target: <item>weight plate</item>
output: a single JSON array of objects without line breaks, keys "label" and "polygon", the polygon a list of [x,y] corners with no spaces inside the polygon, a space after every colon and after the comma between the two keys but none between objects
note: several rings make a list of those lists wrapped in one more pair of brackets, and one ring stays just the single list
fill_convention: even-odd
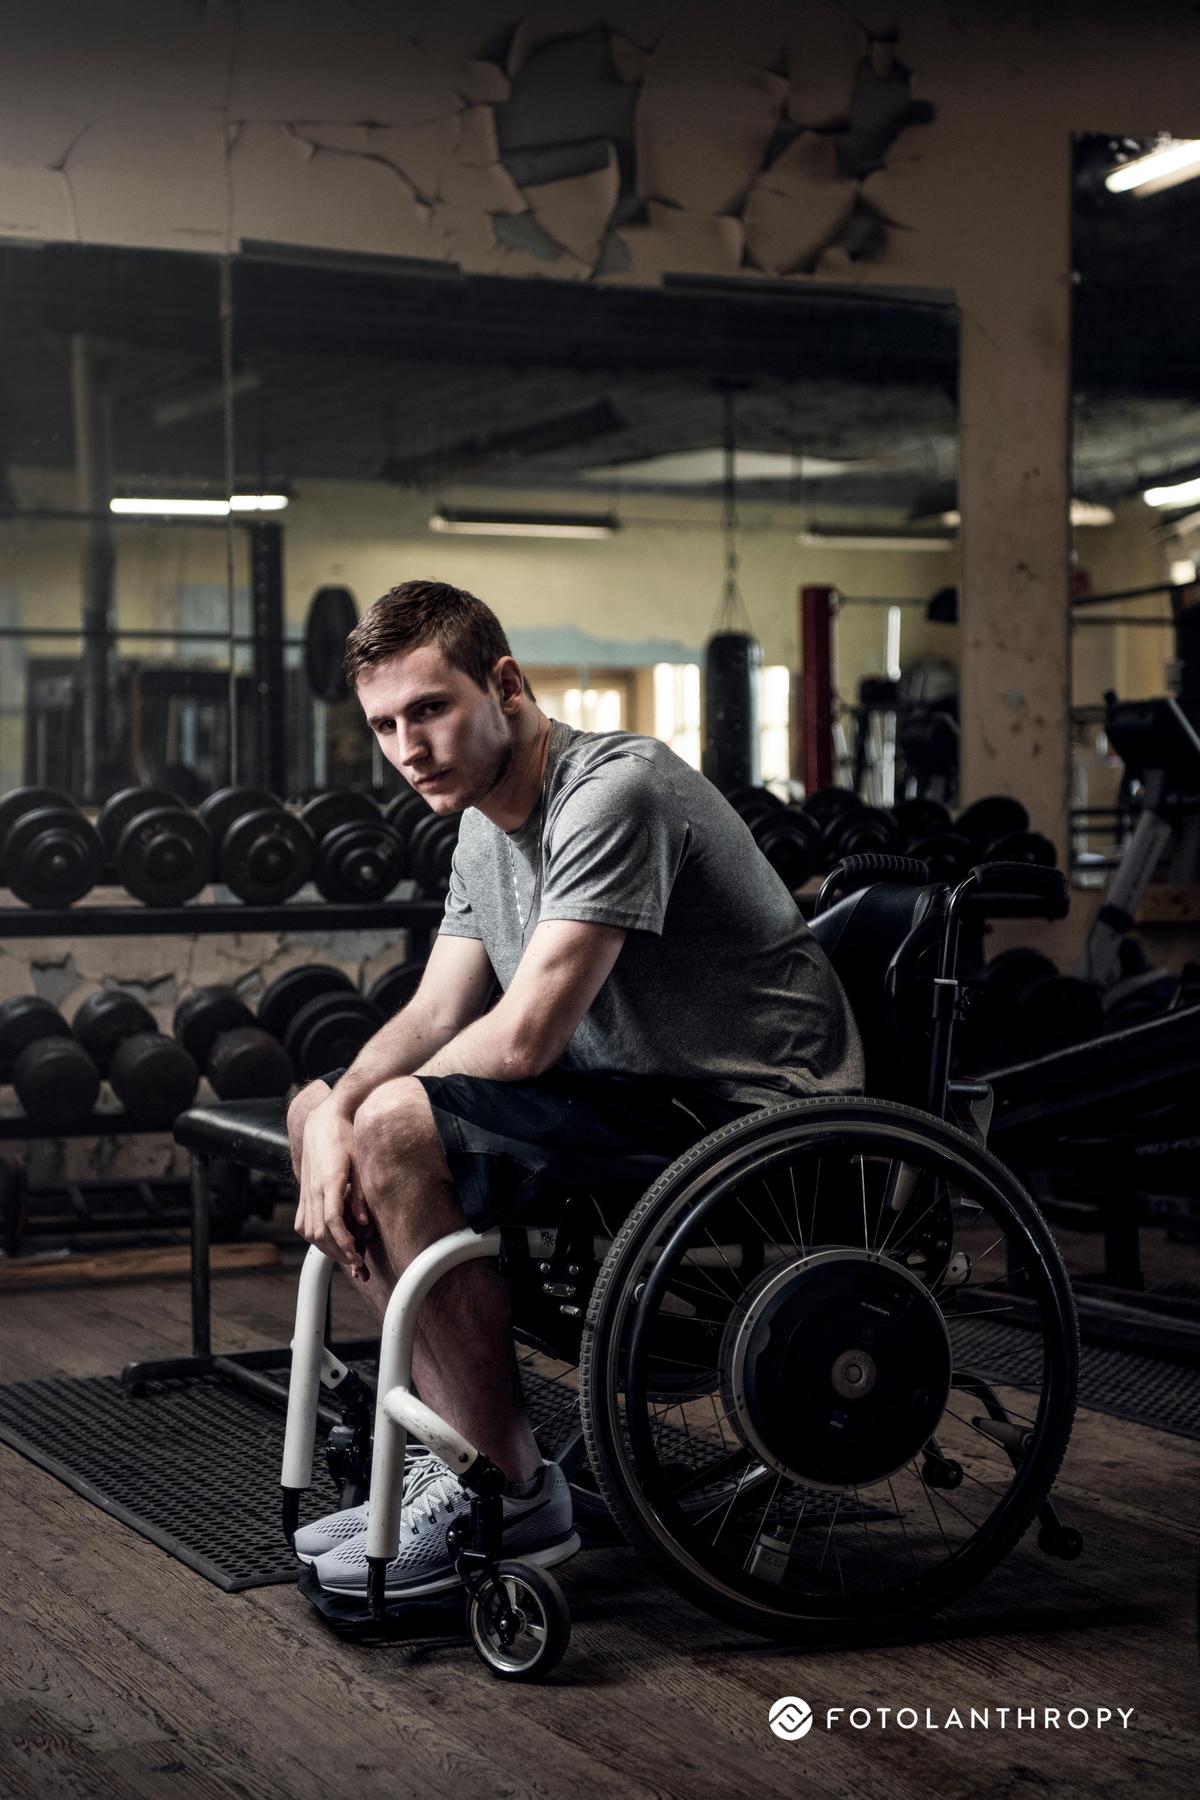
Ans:
[{"label": "weight plate", "polygon": [[13,1087],[24,1110],[32,1121],[47,1129],[68,1129],[80,1123],[92,1113],[100,1088],[100,1075],[83,1047],[71,1037],[54,1036],[41,1039],[27,1046],[18,1059],[13,1074]]},{"label": "weight plate", "polygon": [[817,872],[822,860],[822,836],[816,825],[797,809],[785,808],[756,819],[751,828],[758,847],[788,888],[794,890],[801,887]]},{"label": "weight plate", "polygon": [[429,806],[417,790],[407,786],[404,790],[389,801],[384,808],[384,819],[407,838],[420,820],[429,815]]},{"label": "weight plate", "polygon": [[847,814],[861,809],[865,805],[857,794],[847,789],[835,786],[819,789],[805,799],[802,811],[824,831]]},{"label": "weight plate", "polygon": [[951,831],[952,825],[949,809],[939,801],[926,798],[914,798],[899,802],[892,810],[904,845],[909,846],[938,834]]},{"label": "weight plate", "polygon": [[899,829],[892,814],[882,809],[864,805],[835,822],[826,832],[826,842],[829,853],[836,861],[855,855],[890,852],[897,847],[899,840]]},{"label": "weight plate", "polygon": [[983,852],[983,860],[990,862],[1013,862],[1032,866],[1055,867],[1057,860],[1056,848],[1051,840],[1043,834],[1032,831],[1021,831],[988,844]]},{"label": "weight plate", "polygon": [[235,821],[244,814],[279,807],[281,803],[276,797],[260,789],[233,786],[215,790],[198,808],[197,815],[207,828],[219,853],[226,833]]},{"label": "weight plate", "polygon": [[4,879],[13,893],[28,906],[42,908],[69,906],[89,892],[103,872],[104,854],[99,835],[76,808],[56,805],[24,813],[9,830],[4,849]]},{"label": "weight plate", "polygon": [[418,824],[411,834],[408,847],[410,872],[420,888],[428,892],[445,892],[449,885],[453,855],[457,844],[460,820],[458,816],[442,816],[431,814],[428,819]]},{"label": "weight plate", "polygon": [[366,990],[365,999],[376,1008],[385,1019],[393,1016],[412,999],[417,990],[427,963],[422,959],[398,964],[377,977]]},{"label": "weight plate", "polygon": [[9,791],[0,801],[0,852],[2,852],[7,833],[20,817],[27,812],[49,808],[60,808],[64,810],[78,810],[72,798],[64,792],[38,787],[28,786]]},{"label": "weight plate", "polygon": [[11,1081],[14,1067],[22,1051],[32,1042],[50,1036],[71,1036],[70,1030],[62,1016],[50,1002],[37,995],[24,994],[15,996],[0,1004],[0,1081]]},{"label": "weight plate", "polygon": [[318,848],[313,833],[301,820],[281,806],[244,813],[228,829],[221,847],[221,878],[237,897],[248,904],[275,905],[291,897],[310,877]]},{"label": "weight plate", "polygon": [[358,621],[356,604],[349,590],[340,586],[326,586],[317,590],[313,597],[306,620],[304,650],[306,673],[310,689],[315,698],[328,702],[340,701],[350,691],[343,667],[346,639]]},{"label": "weight plate", "polygon": [[970,839],[977,849],[983,849],[999,840],[1027,830],[1029,826],[1029,814],[1024,805],[1013,796],[995,795],[982,798],[968,806],[959,816],[954,826],[955,832]]},{"label": "weight plate", "polygon": [[113,858],[122,834],[130,822],[141,814],[165,809],[178,811],[184,806],[179,797],[165,788],[145,787],[132,787],[117,792],[104,804],[97,821],[97,828],[107,854]]},{"label": "weight plate", "polygon": [[224,1032],[254,1024],[254,1018],[248,1007],[231,987],[209,986],[192,991],[177,1007],[173,1019],[173,1032],[180,1045],[200,1068],[204,1068],[210,1053],[218,1038]]},{"label": "weight plate", "polygon": [[748,823],[755,817],[783,810],[784,802],[770,790],[762,786],[745,786],[730,790],[724,796],[730,806]]},{"label": "weight plate", "polygon": [[257,1007],[257,1022],[260,1028],[282,1042],[300,1009],[318,996],[331,993],[355,993],[354,984],[346,973],[333,965],[307,964],[290,969],[273,979],[264,992]]},{"label": "weight plate", "polygon": [[138,813],[124,828],[117,844],[114,861],[119,881],[133,897],[148,905],[168,907],[180,905],[193,898],[211,880],[213,872],[213,844],[208,829],[196,815],[179,807],[161,808]]},{"label": "weight plate", "polygon": [[316,885],[324,898],[332,902],[370,902],[384,899],[405,875],[407,866],[407,849],[402,835],[376,815],[374,819],[349,821],[328,831],[321,841],[315,874]]},{"label": "weight plate", "polygon": [[113,1057],[109,1073],[109,1081],[114,1093],[133,1122],[151,1129],[169,1129],[178,1115],[187,1109],[195,1097],[199,1082],[199,1071],[191,1058],[180,1045],[162,1033],[142,1033],[121,1043]]},{"label": "weight plate", "polygon": [[154,1015],[136,996],[118,988],[105,988],[86,999],[76,1011],[72,1023],[74,1034],[102,1075],[107,1075],[111,1060],[121,1042],[140,1033],[157,1031]]},{"label": "weight plate", "polygon": [[356,821],[375,822],[382,818],[379,807],[369,796],[353,790],[324,792],[311,800],[301,810],[300,817],[319,840],[340,826]]},{"label": "weight plate", "polygon": [[298,1079],[307,1082],[334,1068],[348,1066],[363,1046],[375,1033],[383,1021],[377,1009],[361,996],[352,993],[320,995],[298,1010],[286,1037],[285,1045]]},{"label": "weight plate", "polygon": [[223,1033],[208,1057],[206,1074],[217,1096],[222,1100],[272,1098],[286,1094],[292,1085],[293,1073],[289,1056],[281,1044],[259,1027],[251,1025]]},{"label": "weight plate", "polygon": [[908,848],[907,854],[917,860],[925,862],[928,867],[931,881],[955,883],[963,878],[972,864],[975,853],[970,841],[953,832],[942,832],[916,842]]}]

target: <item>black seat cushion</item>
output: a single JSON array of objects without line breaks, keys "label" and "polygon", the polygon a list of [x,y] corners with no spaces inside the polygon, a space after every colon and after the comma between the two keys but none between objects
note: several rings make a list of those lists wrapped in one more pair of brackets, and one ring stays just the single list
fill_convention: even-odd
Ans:
[{"label": "black seat cushion", "polygon": [[925,1104],[927,1082],[930,987],[950,889],[944,884],[917,886],[883,882],[860,889],[813,918],[810,927],[831,961],[846,993],[863,1041],[867,1073],[866,1090],[869,1095]]},{"label": "black seat cushion", "polygon": [[286,1125],[287,1102],[282,1099],[250,1099],[195,1105],[175,1120],[174,1135],[177,1142],[188,1149],[279,1177],[290,1177],[292,1172]]}]

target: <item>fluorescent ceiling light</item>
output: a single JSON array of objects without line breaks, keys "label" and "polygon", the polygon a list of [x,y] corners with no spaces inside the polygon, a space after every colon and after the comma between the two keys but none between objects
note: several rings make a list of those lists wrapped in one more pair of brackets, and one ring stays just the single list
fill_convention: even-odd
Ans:
[{"label": "fluorescent ceiling light", "polygon": [[1145,503],[1153,507],[1172,507],[1184,505],[1200,500],[1200,476],[1174,485],[1155,487],[1145,490],[1142,497]]},{"label": "fluorescent ceiling light", "polygon": [[[719,446],[665,454],[576,471],[576,479],[599,484],[629,482],[668,486],[712,486],[725,480],[725,449]],[[802,456],[785,453],[737,449],[734,458],[734,478],[739,483],[794,480],[838,475],[867,466],[862,462]]]},{"label": "fluorescent ceiling light", "polygon": [[232,495],[230,500],[171,497],[144,497],[111,499],[108,507],[113,514],[135,516],[174,516],[225,517],[232,513],[274,512],[287,508],[288,496],[282,494]]},{"label": "fluorescent ceiling light", "polygon": [[496,513],[477,511],[467,512],[446,508],[440,508],[429,517],[430,530],[451,534],[552,538],[593,539],[611,537],[619,528],[618,521],[609,515],[595,515]]},{"label": "fluorescent ceiling light", "polygon": [[120,515],[224,517],[228,515],[230,509],[227,501],[215,499],[193,499],[149,497],[112,499],[109,504],[111,513]]},{"label": "fluorescent ceiling light", "polygon": [[[1070,524],[1077,527],[1106,526],[1115,524],[1115,514],[1111,508],[1101,504],[1072,499],[1070,503],[1069,518]],[[941,524],[958,529],[961,525],[961,514],[957,509],[939,514]]]},{"label": "fluorescent ceiling light", "polygon": [[1147,154],[1117,167],[1106,177],[1105,185],[1112,192],[1138,191],[1148,194],[1200,176],[1200,140],[1168,140]]},{"label": "fluorescent ceiling light", "polygon": [[943,552],[953,547],[955,540],[953,531],[908,533],[893,527],[871,528],[822,527],[814,524],[798,535],[801,543],[810,547],[832,547],[850,549],[899,549],[923,552],[936,551]]}]

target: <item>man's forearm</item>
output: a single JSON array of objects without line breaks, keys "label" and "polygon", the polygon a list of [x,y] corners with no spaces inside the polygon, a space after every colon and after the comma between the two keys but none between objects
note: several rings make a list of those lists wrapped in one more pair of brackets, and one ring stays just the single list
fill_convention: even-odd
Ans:
[{"label": "man's forearm", "polygon": [[416,1071],[456,1036],[452,1027],[442,1027],[411,1004],[385,1024],[364,1046],[333,1091],[333,1101],[351,1119],[366,1098],[384,1082]]},{"label": "man's forearm", "polygon": [[549,1059],[542,1044],[518,1026],[502,1000],[496,1007],[455,1034],[413,1071],[419,1075],[442,1076],[462,1074],[484,1079],[503,1081],[530,1079],[543,1071]]}]

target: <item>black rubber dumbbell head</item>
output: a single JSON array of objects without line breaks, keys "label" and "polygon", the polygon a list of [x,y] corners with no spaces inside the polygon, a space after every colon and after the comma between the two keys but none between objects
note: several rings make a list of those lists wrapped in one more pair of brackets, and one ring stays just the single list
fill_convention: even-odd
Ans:
[{"label": "black rubber dumbbell head", "polygon": [[218,1038],[208,1057],[205,1072],[217,1096],[223,1100],[279,1097],[287,1093],[293,1082],[292,1064],[284,1047],[259,1027],[251,1025],[224,1032]]},{"label": "black rubber dumbbell head", "polygon": [[352,992],[320,995],[299,1009],[287,1033],[285,1045],[298,1079],[303,1082],[311,1080],[333,1068],[347,1066],[383,1022],[380,1012],[364,998]]},{"label": "black rubber dumbbell head", "polygon": [[199,1083],[199,1069],[182,1046],[160,1032],[140,1032],[123,1041],[114,1052],[109,1069],[110,1084],[131,1120],[148,1128],[169,1129],[175,1120],[193,1102]]},{"label": "black rubber dumbbell head", "polygon": [[354,984],[344,971],[332,965],[308,964],[295,967],[274,978],[264,991],[257,1008],[257,1024],[280,1042],[285,1042],[289,1027],[302,1007],[320,995],[332,993],[354,994]]},{"label": "black rubber dumbbell head", "polygon": [[104,808],[99,821],[100,834],[114,866],[117,878],[130,894],[147,905],[169,907],[181,905],[193,898],[213,878],[215,849],[210,831],[200,818],[188,810],[178,798],[165,789],[134,788],[115,794]]},{"label": "black rubber dumbbell head", "polygon": [[426,966],[425,959],[401,963],[379,975],[366,990],[365,998],[386,1019],[393,1016],[412,999],[418,988]]},{"label": "black rubber dumbbell head", "polygon": [[103,988],[83,1002],[76,1012],[73,1021],[73,1033],[86,1050],[102,1076],[107,1076],[113,1056],[122,1042],[136,1034],[157,1031],[154,1015],[136,996],[118,988]]},{"label": "black rubber dumbbell head", "polygon": [[221,986],[207,986],[195,990],[177,1004],[173,1018],[173,1030],[175,1038],[198,1066],[203,1069],[219,1037],[225,1032],[254,1025],[254,1018],[248,1006],[232,988]]},{"label": "black rubber dumbbell head", "polygon": [[417,823],[411,834],[408,847],[410,873],[420,888],[429,893],[445,892],[449,887],[453,855],[457,845],[460,820],[458,816],[431,815],[425,820]]},{"label": "black rubber dumbbell head", "polygon": [[12,1076],[13,1087],[26,1114],[40,1126],[48,1130],[65,1130],[80,1124],[92,1114],[100,1089],[100,1074],[84,1048],[69,1034],[58,1036],[47,1036],[27,1045],[18,1058]]},{"label": "black rubber dumbbell head", "polygon": [[103,872],[104,854],[99,835],[70,800],[29,807],[11,820],[4,835],[3,881],[24,904],[39,908],[54,908],[71,905],[91,890]]},{"label": "black rubber dumbbell head", "polygon": [[48,1037],[71,1037],[70,1028],[56,1008],[39,995],[16,995],[0,1005],[0,1081],[11,1082],[17,1061],[27,1046],[40,1039]]},{"label": "black rubber dumbbell head", "polygon": [[317,852],[317,842],[310,828],[300,819],[279,805],[241,813],[229,826],[222,841],[220,856],[220,877],[237,897],[248,904],[277,905],[291,897],[311,876]]}]

